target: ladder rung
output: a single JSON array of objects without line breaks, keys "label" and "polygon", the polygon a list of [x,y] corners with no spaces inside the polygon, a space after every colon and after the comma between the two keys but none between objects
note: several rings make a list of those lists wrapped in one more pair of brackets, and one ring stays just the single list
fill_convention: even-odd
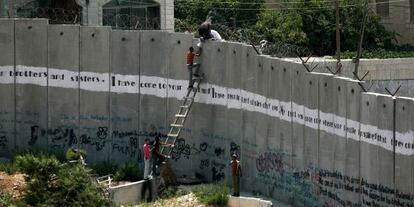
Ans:
[{"label": "ladder rung", "polygon": [[180,127],[181,128],[185,126],[178,124],[172,124],[169,126],[174,127]]},{"label": "ladder rung", "polygon": [[178,137],[178,134],[169,134],[166,136],[173,137]]},{"label": "ladder rung", "polygon": [[183,105],[179,107],[183,108],[189,108],[191,106],[187,105]]},{"label": "ladder rung", "polygon": [[187,116],[184,114],[176,114],[175,117],[179,118],[183,118]]}]

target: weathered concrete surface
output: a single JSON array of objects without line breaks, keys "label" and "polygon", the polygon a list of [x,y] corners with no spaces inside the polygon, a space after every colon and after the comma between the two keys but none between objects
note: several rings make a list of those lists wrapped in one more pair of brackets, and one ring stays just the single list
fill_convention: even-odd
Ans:
[{"label": "weathered concrete surface", "polygon": [[[242,107],[251,110],[243,110],[242,115],[241,129],[243,133],[241,148],[242,153],[240,158],[242,166],[247,166],[244,168],[244,176],[245,178],[241,180],[241,185],[242,189],[246,189],[256,183],[256,177],[257,175],[255,167],[246,167],[250,165],[249,163],[255,163],[255,160],[258,156],[257,152],[256,135],[256,126],[254,109],[251,105],[250,100],[245,98],[242,102]],[[242,95],[244,97],[248,96],[249,92],[252,92],[256,90],[256,82],[257,74],[254,69],[256,68],[257,60],[256,54],[253,48],[250,46],[245,45],[242,49],[242,58],[241,73],[240,73],[242,81],[241,83]],[[255,94],[251,93],[250,98],[254,98]]]},{"label": "weathered concrete surface", "polygon": [[144,180],[125,184],[111,187],[107,190],[109,191],[109,196],[112,203],[117,206],[120,205],[131,205],[155,200],[157,197],[157,189],[160,181],[157,179],[153,179],[149,180]]},{"label": "weathered concrete surface", "polygon": [[[181,81],[188,79],[188,73],[186,65],[186,54],[192,44],[193,39],[190,35],[171,33],[168,39],[168,51],[169,57],[168,74],[168,83],[171,87],[166,88],[169,99],[167,99],[167,129],[171,123],[175,120],[175,116],[178,112],[179,108],[182,104],[183,99],[171,98],[172,97],[183,97],[187,91],[187,81]],[[190,113],[190,117],[186,120],[185,127],[182,131],[180,139],[177,144],[177,148],[173,149],[172,157],[175,162],[172,166],[177,176],[180,176],[188,174],[187,172],[194,172],[198,163],[193,160],[194,156],[191,156],[185,152],[187,144],[191,144],[195,143],[195,139],[192,138],[193,118],[194,113]],[[185,87],[180,88],[176,88],[177,83],[183,83]]]},{"label": "weathered concrete surface", "polygon": [[[139,86],[140,82],[138,77],[140,70],[140,35],[138,31],[112,31],[110,34],[110,91],[113,92],[110,96],[110,125],[109,136],[110,142],[109,151],[111,160],[117,163],[129,162],[142,164],[142,155],[143,137],[139,137],[139,97],[138,93],[140,89]],[[126,88],[130,93],[118,93]]]},{"label": "weathered concrete surface", "polygon": [[[87,72],[94,72],[102,74],[92,79],[87,79],[79,80],[80,89],[80,127],[79,146],[86,150],[88,154],[87,160],[91,162],[109,160],[110,140],[109,128],[110,120],[110,102],[109,89],[110,83],[109,79],[110,65],[110,50],[109,46],[110,36],[110,29],[105,27],[81,27],[80,32],[80,77],[95,76]],[[84,90],[92,83],[96,84],[97,92],[93,92]]]},{"label": "weathered concrete surface", "polygon": [[[409,197],[413,198],[414,194],[414,167],[413,156],[401,155],[396,155],[395,160],[395,188],[399,190],[399,196]],[[396,139],[401,145],[403,141],[413,141],[412,122],[406,120],[413,120],[413,112],[414,110],[413,99],[405,98],[397,98],[395,107],[396,113],[396,131],[398,132],[396,135]],[[414,205],[414,199],[408,199],[407,204]]]},{"label": "weathered concrete surface", "polygon": [[[64,88],[56,87],[59,81],[60,82],[71,78],[68,76],[79,75],[79,43],[80,29],[78,26],[70,25],[49,25],[48,30],[48,65],[49,71],[48,82],[49,86],[47,91],[48,95],[48,109],[47,113],[48,117],[48,129],[51,131],[47,133],[48,145],[52,148],[62,150],[64,150],[70,147],[78,147],[79,125],[79,84],[75,83],[71,84],[72,88]],[[62,75],[57,72],[56,69],[64,69],[68,71],[67,73]],[[47,129],[39,129],[43,130]]]},{"label": "weathered concrete surface", "polygon": [[[16,148],[25,148],[35,146],[47,146],[48,143],[46,134],[40,131],[47,129],[47,86],[47,68],[47,32],[48,24],[47,20],[38,19],[38,20],[21,19],[15,21],[15,61],[16,71],[22,72],[16,77],[16,83],[27,83],[25,84],[15,84],[16,100],[16,136],[20,138],[16,142]],[[40,78],[36,79],[33,77],[26,76],[22,73],[31,69],[35,70]]]},{"label": "weathered concrete surface", "polygon": [[229,196],[229,201],[228,199],[227,207],[272,207],[273,205],[271,201],[263,200],[258,198],[246,197],[242,197],[244,196],[237,197]]},{"label": "weathered concrete surface", "polygon": [[0,57],[0,83],[5,83],[0,88],[0,92],[2,99],[0,102],[0,156],[10,156],[12,151],[15,147],[15,103],[15,84],[14,86],[15,78],[13,77],[7,77],[7,73],[14,72],[14,30],[15,30],[14,26],[15,24],[13,20],[0,19],[0,48],[7,48],[10,50],[2,50]]}]

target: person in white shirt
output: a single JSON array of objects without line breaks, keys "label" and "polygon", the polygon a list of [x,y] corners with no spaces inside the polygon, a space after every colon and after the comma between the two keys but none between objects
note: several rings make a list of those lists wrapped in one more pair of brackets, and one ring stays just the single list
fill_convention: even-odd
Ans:
[{"label": "person in white shirt", "polygon": [[211,29],[211,35],[214,37],[212,38],[213,40],[222,41],[223,40],[220,34],[215,30]]}]

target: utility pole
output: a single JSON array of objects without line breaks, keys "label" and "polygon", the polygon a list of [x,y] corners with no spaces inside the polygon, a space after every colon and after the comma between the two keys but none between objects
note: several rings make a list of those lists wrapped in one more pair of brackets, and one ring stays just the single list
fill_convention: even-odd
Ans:
[{"label": "utility pole", "polygon": [[362,44],[363,44],[365,28],[368,14],[368,0],[365,0],[364,5],[363,21],[362,23],[361,34],[359,43],[357,53],[355,60],[355,66],[354,73],[357,74],[358,74],[358,69],[361,55],[362,51]]},{"label": "utility pole", "polygon": [[337,0],[335,1],[336,15],[336,53],[337,59],[336,70],[339,71],[341,66],[341,45],[340,40],[341,42],[340,35],[340,23],[339,6],[339,0]]}]

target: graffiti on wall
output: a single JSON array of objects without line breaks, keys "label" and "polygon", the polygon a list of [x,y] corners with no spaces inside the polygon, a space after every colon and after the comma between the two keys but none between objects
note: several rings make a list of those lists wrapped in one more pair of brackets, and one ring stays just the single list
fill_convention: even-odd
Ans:
[{"label": "graffiti on wall", "polygon": [[[291,198],[292,203],[299,203],[306,206],[361,206],[362,203],[367,206],[388,206],[392,205],[401,206],[414,206],[411,195],[380,184],[369,183],[365,178],[354,177],[348,176],[336,171],[331,171],[323,169],[308,168],[302,171],[297,171],[291,168],[283,162],[283,154],[276,152],[266,152],[257,156],[256,163],[256,167],[258,174],[256,181],[268,187],[267,193],[271,196],[276,190],[283,193]],[[359,195],[363,195],[360,203],[359,199]]]}]

